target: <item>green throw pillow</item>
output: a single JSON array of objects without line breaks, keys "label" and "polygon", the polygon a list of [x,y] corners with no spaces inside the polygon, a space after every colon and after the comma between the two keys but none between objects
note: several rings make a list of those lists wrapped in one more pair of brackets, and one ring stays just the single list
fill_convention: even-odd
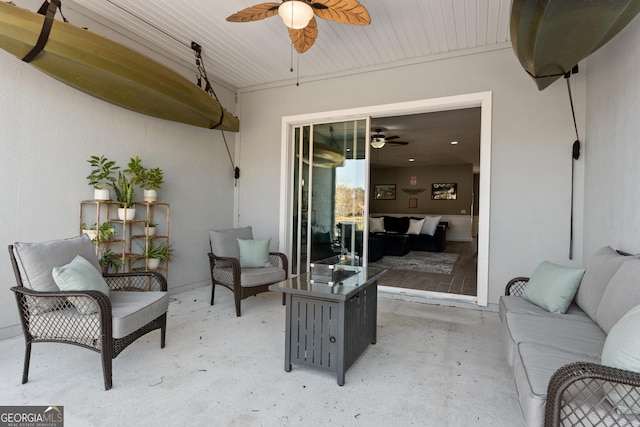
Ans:
[{"label": "green throw pillow", "polygon": [[262,240],[237,239],[240,252],[240,266],[243,268],[253,268],[268,267],[273,266],[269,260],[269,253],[270,239]]},{"label": "green throw pillow", "polygon": [[[607,336],[602,353],[601,361],[603,365],[635,372],[640,372],[640,305],[628,311],[612,328]],[[614,386],[609,382],[605,382],[603,386],[608,400],[614,405],[619,413],[626,415],[640,414],[640,388],[619,384]]]},{"label": "green throw pillow", "polygon": [[[52,273],[53,279],[60,290],[65,291],[78,291],[97,290],[109,296],[109,287],[101,274],[92,263],[82,256],[78,255],[69,263],[60,267],[54,267]],[[100,310],[94,302],[82,297],[70,297],[69,300],[77,309],[81,314],[91,314]]]},{"label": "green throw pillow", "polygon": [[523,292],[522,297],[525,299],[550,312],[561,313],[566,313],[567,310],[577,291],[584,273],[585,269],[581,268],[564,267],[544,260],[537,268],[532,275]]}]

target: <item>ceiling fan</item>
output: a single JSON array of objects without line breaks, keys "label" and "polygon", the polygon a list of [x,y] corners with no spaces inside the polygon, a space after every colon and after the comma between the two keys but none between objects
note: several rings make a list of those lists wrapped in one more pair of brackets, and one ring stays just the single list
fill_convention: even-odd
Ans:
[{"label": "ceiling fan", "polygon": [[379,129],[375,129],[376,134],[371,136],[371,146],[376,149],[379,149],[383,147],[387,144],[403,145],[407,145],[409,142],[398,141],[394,141],[401,137],[397,136],[393,136],[385,137],[385,135],[381,134],[382,129],[378,128]]},{"label": "ceiling fan", "polygon": [[261,20],[279,14],[288,29],[291,41],[296,50],[300,53],[306,52],[313,44],[318,35],[317,25],[314,14],[323,19],[336,22],[361,26],[370,25],[370,17],[368,11],[356,0],[283,0],[282,3],[270,2],[258,4],[242,10],[225,18],[231,22],[248,22]]}]

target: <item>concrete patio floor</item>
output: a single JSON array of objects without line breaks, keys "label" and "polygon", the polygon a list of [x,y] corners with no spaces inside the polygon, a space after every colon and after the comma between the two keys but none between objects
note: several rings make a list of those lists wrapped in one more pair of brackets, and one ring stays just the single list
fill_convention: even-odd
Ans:
[{"label": "concrete patio floor", "polygon": [[164,426],[295,426],[299,425],[388,426],[502,426],[515,427],[524,425],[517,402],[512,375],[504,360],[499,317],[495,312],[441,306],[379,298],[377,344],[369,346],[347,373],[345,386],[337,386],[335,375],[295,365],[290,373],[284,372],[284,310],[279,293],[267,293],[242,301],[242,317],[236,318],[231,291],[217,290],[216,305],[209,306],[210,290],[208,286],[173,295],[170,303],[166,349],[160,349],[158,331],[145,336],[130,346],[113,361],[113,389],[104,391],[99,354],[75,346],[56,344],[34,344],[32,353],[29,383],[20,385],[25,341],[20,337],[0,341],[0,405],[64,405],[65,426],[159,425]]}]

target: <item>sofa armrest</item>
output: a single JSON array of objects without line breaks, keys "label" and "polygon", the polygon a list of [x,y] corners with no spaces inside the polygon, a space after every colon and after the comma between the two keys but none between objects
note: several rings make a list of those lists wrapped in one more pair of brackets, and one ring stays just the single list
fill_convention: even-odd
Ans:
[{"label": "sofa armrest", "polygon": [[[618,414],[614,407],[605,402],[603,386],[608,383],[612,385],[622,384],[634,387],[640,387],[640,373],[610,367],[598,364],[585,362],[577,362],[562,366],[552,376],[548,384],[545,419],[545,426],[557,426],[564,425],[565,421],[580,419],[587,423],[578,425],[631,425],[629,417]],[[635,405],[640,405],[640,394],[636,391],[625,396],[625,400],[636,398]],[[640,414],[635,414],[635,421],[640,420]]]},{"label": "sofa armrest", "polygon": [[529,280],[529,277],[517,277],[510,280],[507,284],[505,288],[505,295],[510,296],[508,295],[515,296],[521,296]]}]

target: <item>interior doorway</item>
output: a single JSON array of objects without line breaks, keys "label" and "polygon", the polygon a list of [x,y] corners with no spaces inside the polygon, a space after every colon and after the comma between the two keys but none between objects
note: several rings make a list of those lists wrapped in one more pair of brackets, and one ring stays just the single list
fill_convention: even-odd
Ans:
[{"label": "interior doorway", "polygon": [[[463,300],[483,306],[487,306],[488,294],[488,275],[490,203],[491,131],[491,91],[449,97],[374,106],[351,109],[283,117],[282,122],[282,152],[287,154],[282,156],[281,204],[280,221],[280,240],[283,244],[283,250],[290,255],[294,253],[292,236],[294,220],[290,214],[294,206],[292,182],[295,178],[295,171],[291,167],[295,153],[294,147],[297,127],[303,126],[352,120],[365,120],[369,126],[369,121],[377,118],[479,107],[481,127],[480,134],[480,163],[478,204],[479,212],[477,247],[477,292],[475,296],[470,296]],[[448,298],[447,294],[441,294],[417,290],[381,287],[382,292],[402,294],[420,298],[439,299]],[[369,141],[371,136],[370,126],[366,128],[366,140]],[[368,221],[364,221],[364,236],[368,234]],[[365,198],[365,203],[369,201],[368,193]],[[370,145],[366,143],[366,150],[370,150]],[[369,206],[366,206],[366,215],[369,211]]]},{"label": "interior doorway", "polygon": [[[425,217],[440,224],[434,236],[429,236],[425,225],[418,235],[409,235],[408,244],[405,251],[386,253],[381,258],[376,257],[372,266],[386,268],[390,271],[378,283],[391,287],[449,294],[448,298],[475,298],[477,294],[477,235],[480,156],[481,106],[468,108],[375,118],[371,119],[372,145],[370,182],[371,186],[394,185],[396,189],[394,198],[370,201],[370,216],[380,218],[387,222],[393,217],[391,232],[416,233],[415,226]],[[443,197],[436,197],[433,186],[449,186],[455,191]],[[413,225],[408,230],[398,229],[409,225],[408,217]],[[374,236],[386,239],[385,234]]]}]

